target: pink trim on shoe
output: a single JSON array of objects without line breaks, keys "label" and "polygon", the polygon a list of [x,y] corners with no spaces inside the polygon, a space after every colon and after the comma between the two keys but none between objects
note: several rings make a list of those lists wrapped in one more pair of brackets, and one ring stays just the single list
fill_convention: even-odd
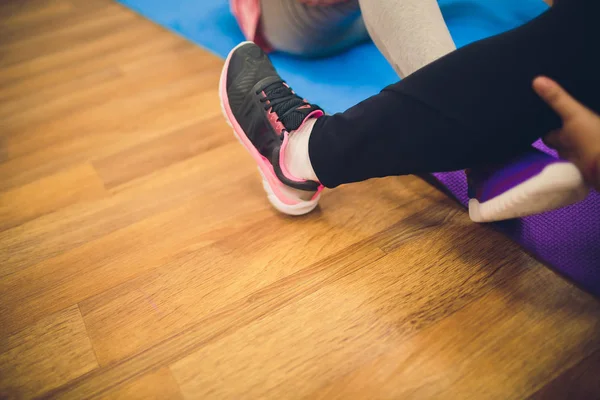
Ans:
[{"label": "pink trim on shoe", "polygon": [[[301,179],[296,177],[291,174],[287,168],[284,160],[285,150],[287,146],[289,139],[289,134],[290,133],[284,132],[284,140],[281,146],[280,151],[279,159],[280,167],[284,176],[292,181],[302,183],[308,181],[305,179]],[[312,201],[318,198],[324,189],[324,187],[321,183],[311,200]],[[317,110],[309,115],[309,117],[315,113],[321,113],[320,117],[324,113],[318,110]],[[309,118],[307,117],[305,121]]]},{"label": "pink trim on shoe", "polygon": [[320,195],[322,191],[323,191],[325,187],[322,185],[321,184],[315,193],[315,194],[311,199],[311,201],[313,201],[317,199]]},{"label": "pink trim on shoe", "polygon": [[[282,133],[285,129],[285,127],[281,121],[280,122],[276,113],[272,112],[272,107],[268,109],[267,117],[270,123],[277,133],[278,133],[280,137],[283,133]],[[266,98],[266,95],[264,91],[262,91],[262,95]],[[270,105],[270,101],[266,104]]]},{"label": "pink trim on shoe", "polygon": [[[286,166],[285,160],[284,159],[286,150],[289,140],[289,133],[285,132],[283,141],[280,149],[279,160],[280,167],[284,176],[294,182],[302,183],[308,180],[296,177],[290,173]],[[298,129],[301,129],[304,124],[311,118],[319,118],[325,114],[320,110],[315,110],[308,115]]]},{"label": "pink trim on shoe", "polygon": [[[226,118],[232,127],[235,135],[256,161],[263,175],[268,182],[271,189],[280,201],[286,205],[293,206],[304,203],[309,203],[306,201],[295,199],[291,199],[285,195],[279,188],[285,186],[277,177],[271,164],[264,156],[260,154],[249,140],[233,114],[228,101],[228,97],[226,89],[226,80],[230,59],[235,49],[230,52],[225,64],[219,83],[219,92],[221,99],[226,100],[221,102]],[[324,187],[321,185],[312,198],[310,202],[317,200]],[[307,118],[316,113],[321,111],[317,110],[310,114]],[[238,45],[238,47],[248,43],[245,42]]]}]

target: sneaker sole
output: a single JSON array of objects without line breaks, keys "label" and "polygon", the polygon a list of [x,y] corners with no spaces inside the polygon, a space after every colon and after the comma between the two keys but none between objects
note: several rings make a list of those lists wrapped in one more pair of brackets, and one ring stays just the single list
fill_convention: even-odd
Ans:
[{"label": "sneaker sole", "polygon": [[537,175],[523,183],[488,201],[481,203],[476,199],[469,199],[469,216],[473,222],[490,222],[522,217],[541,213],[563,207],[585,199],[589,191],[584,182],[581,173],[573,163],[555,163],[546,167]]},{"label": "sneaker sole", "polygon": [[231,50],[225,62],[220,79],[219,86],[219,93],[221,109],[227,123],[231,127],[236,138],[250,154],[258,164],[258,169],[263,180],[263,186],[267,194],[268,199],[275,209],[285,214],[295,216],[305,215],[315,209],[318,204],[320,197],[320,193],[317,193],[315,197],[309,201],[288,200],[277,187],[282,184],[277,178],[269,161],[260,154],[252,144],[235,118],[229,106],[226,85],[227,74],[230,60],[232,55],[238,48],[251,42],[246,41],[239,44]]}]

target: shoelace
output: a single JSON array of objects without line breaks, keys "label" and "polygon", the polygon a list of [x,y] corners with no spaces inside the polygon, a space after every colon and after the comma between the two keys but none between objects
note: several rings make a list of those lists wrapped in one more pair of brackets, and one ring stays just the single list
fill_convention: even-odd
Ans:
[{"label": "shoelace", "polygon": [[[287,131],[292,131],[298,129],[308,114],[319,108],[308,103],[302,98],[294,93],[291,88],[288,87],[283,80],[279,80],[268,85],[262,90],[256,92],[257,95],[263,90],[266,96],[259,100],[265,104],[264,108],[267,112],[270,108],[279,116],[277,120],[282,122]],[[310,107],[299,109],[300,107],[309,105]]]}]

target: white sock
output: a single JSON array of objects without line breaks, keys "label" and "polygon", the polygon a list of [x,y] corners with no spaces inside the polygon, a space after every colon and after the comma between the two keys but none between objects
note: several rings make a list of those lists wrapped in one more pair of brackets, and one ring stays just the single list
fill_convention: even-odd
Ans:
[{"label": "white sock", "polygon": [[299,129],[291,133],[289,139],[285,152],[285,165],[290,174],[297,178],[315,181],[319,181],[313,169],[309,155],[309,139],[317,118],[311,118],[304,123]]}]

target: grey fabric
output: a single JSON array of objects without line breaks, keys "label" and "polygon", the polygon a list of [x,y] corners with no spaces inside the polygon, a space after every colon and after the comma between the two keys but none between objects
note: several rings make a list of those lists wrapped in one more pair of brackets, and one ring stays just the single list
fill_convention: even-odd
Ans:
[{"label": "grey fabric", "polygon": [[329,5],[311,5],[295,0],[261,0],[261,25],[264,36],[271,46],[276,50],[299,56],[312,57],[327,56],[344,50],[357,44],[368,40],[369,36],[361,16],[358,0],[350,0],[345,2]]},{"label": "grey fabric", "polygon": [[274,49],[295,55],[309,57],[326,56],[346,49],[371,37],[379,49],[402,78],[454,50],[455,45],[447,28],[436,0],[355,0],[329,5],[309,5],[298,0],[261,0],[262,17],[261,23],[264,36]]},{"label": "grey fabric", "polygon": [[403,78],[426,65],[451,52],[456,48],[445,23],[436,0],[360,0],[360,4],[364,21],[373,41],[399,75]]}]

